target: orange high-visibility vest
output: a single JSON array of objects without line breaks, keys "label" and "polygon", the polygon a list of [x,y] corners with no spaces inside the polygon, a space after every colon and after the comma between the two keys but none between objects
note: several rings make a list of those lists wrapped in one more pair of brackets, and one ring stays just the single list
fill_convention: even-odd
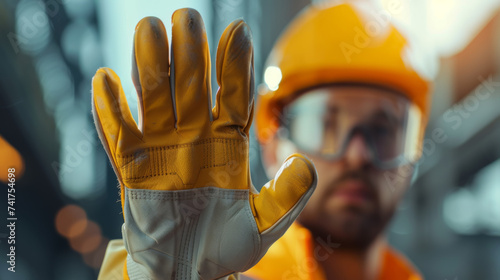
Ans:
[{"label": "orange high-visibility vest", "polygon": [[[326,280],[326,277],[321,267],[317,262],[314,255],[323,256],[335,248],[331,247],[327,249],[325,247],[321,252],[315,249],[314,246],[311,233],[305,228],[295,222],[284,235],[276,242],[271,246],[265,256],[254,267],[242,274],[253,279],[264,280]],[[410,262],[392,248],[387,247],[383,253],[382,265],[378,279],[381,280],[423,280],[419,273]]]}]

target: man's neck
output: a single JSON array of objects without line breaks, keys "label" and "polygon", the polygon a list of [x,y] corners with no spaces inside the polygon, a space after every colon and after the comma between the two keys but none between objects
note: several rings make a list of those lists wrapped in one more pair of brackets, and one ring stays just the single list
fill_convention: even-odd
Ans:
[{"label": "man's neck", "polygon": [[387,246],[384,236],[380,236],[366,248],[362,249],[346,248],[342,248],[342,245],[335,249],[333,253],[329,254],[327,258],[317,258],[318,263],[323,269],[327,279],[356,280],[376,280],[380,272],[383,259],[383,254],[385,246]]}]

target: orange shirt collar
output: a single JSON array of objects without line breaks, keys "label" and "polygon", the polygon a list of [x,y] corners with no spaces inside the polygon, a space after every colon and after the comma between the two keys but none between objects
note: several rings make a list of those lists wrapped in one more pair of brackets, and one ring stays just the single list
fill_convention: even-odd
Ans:
[{"label": "orange shirt collar", "polygon": [[[326,246],[315,246],[312,235],[309,230],[303,227],[299,223],[294,223],[289,229],[276,243],[272,245],[268,252],[260,262],[244,274],[255,279],[289,279],[316,280],[327,279],[323,270],[315,258],[320,257],[329,252],[329,250],[335,250],[336,244],[328,244],[327,241],[320,241]],[[421,276],[411,263],[403,256],[387,245],[383,253],[382,265],[378,279],[381,280],[422,280]]]}]

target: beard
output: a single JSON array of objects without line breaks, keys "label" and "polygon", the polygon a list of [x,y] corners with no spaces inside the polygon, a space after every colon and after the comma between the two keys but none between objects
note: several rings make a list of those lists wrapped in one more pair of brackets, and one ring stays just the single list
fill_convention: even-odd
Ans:
[{"label": "beard", "polygon": [[[354,171],[350,171],[343,174],[340,178],[330,181],[324,191],[318,195],[310,206],[309,203],[299,217],[298,222],[310,230],[314,236],[337,243],[344,249],[365,249],[371,244],[383,230],[394,213],[394,209],[387,211],[382,211],[380,200],[381,193],[376,183],[370,179],[366,172]],[[367,199],[364,203],[350,203],[341,199],[335,198],[335,192],[343,188],[344,184],[350,180],[354,180],[364,183]]]}]

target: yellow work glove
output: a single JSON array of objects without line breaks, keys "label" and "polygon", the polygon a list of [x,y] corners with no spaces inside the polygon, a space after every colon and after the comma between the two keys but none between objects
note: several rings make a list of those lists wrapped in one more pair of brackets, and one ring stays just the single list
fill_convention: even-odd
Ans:
[{"label": "yellow work glove", "polygon": [[253,50],[249,27],[241,20],[235,21],[228,26],[222,36],[217,51],[217,79],[219,86],[215,107],[211,107],[210,60],[204,24],[198,12],[192,9],[176,10],[172,17],[172,38],[171,55],[169,60],[169,45],[164,26],[158,18],[146,17],[138,23],[134,37],[133,78],[139,97],[139,125],[133,120],[118,76],[110,69],[100,68],[93,79],[92,98],[93,115],[98,133],[120,183],[124,221],[122,233],[127,255],[124,271],[124,279],[211,279],[226,278],[233,273],[247,270],[259,261],[270,247],[289,227],[303,208],[315,188],[317,175],[313,164],[303,156],[295,155],[286,160],[278,175],[265,186],[259,194],[253,191],[249,172],[248,141],[253,109]]}]

